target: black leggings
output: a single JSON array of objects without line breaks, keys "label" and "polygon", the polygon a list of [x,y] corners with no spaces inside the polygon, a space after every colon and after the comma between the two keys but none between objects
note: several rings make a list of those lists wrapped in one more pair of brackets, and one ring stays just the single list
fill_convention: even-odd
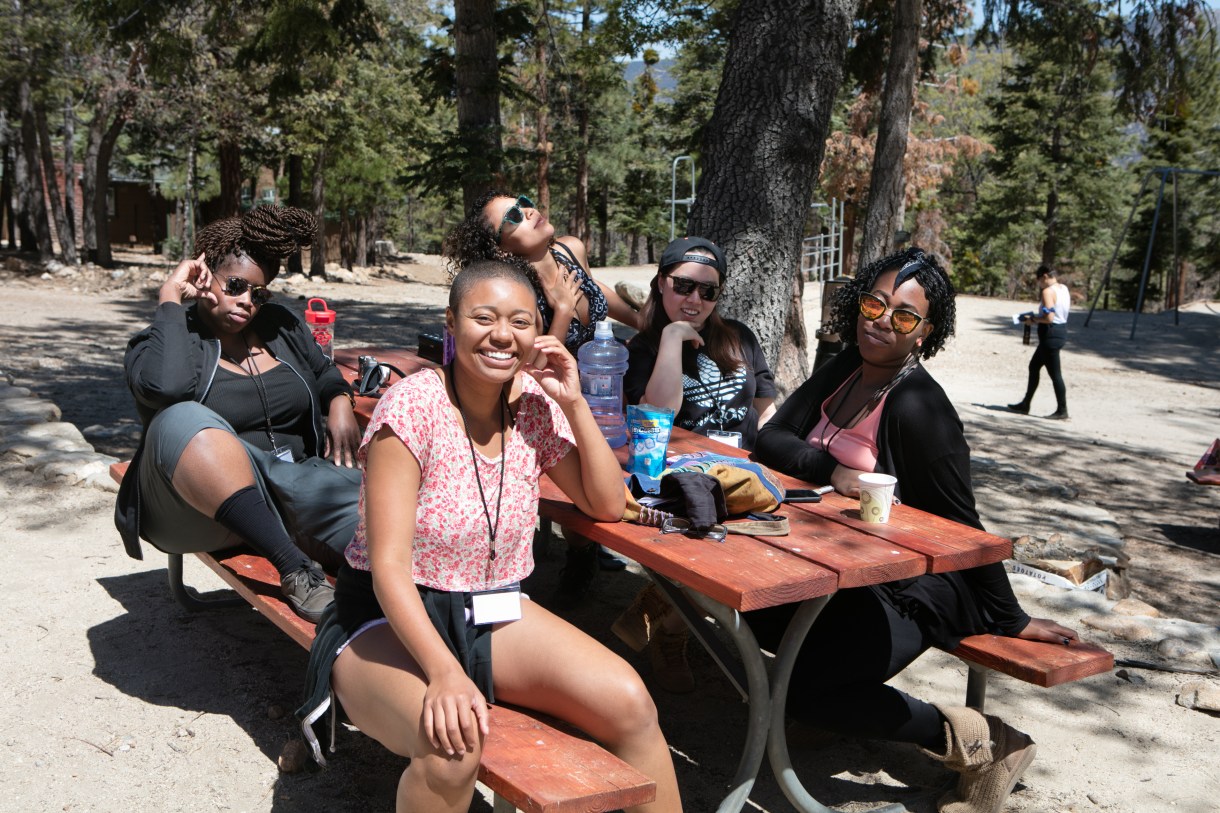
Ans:
[{"label": "black leggings", "polygon": [[1057,411],[1066,412],[1066,390],[1061,371],[1060,351],[1066,342],[1066,325],[1050,325],[1040,324],[1039,329],[1039,343],[1029,363],[1029,374],[1024,403],[1030,404],[1040,381],[1040,370],[1045,367],[1053,385],[1057,406]]},{"label": "black leggings", "polygon": [[[894,606],[886,594],[872,587],[841,590],[831,599],[811,629],[797,657],[789,688],[787,708],[788,715],[814,726],[850,736],[915,743],[929,747],[943,747],[943,719],[935,707],[885,684],[932,645],[917,622]],[[748,621],[763,647],[773,651],[796,607],[788,605],[747,613]]]}]

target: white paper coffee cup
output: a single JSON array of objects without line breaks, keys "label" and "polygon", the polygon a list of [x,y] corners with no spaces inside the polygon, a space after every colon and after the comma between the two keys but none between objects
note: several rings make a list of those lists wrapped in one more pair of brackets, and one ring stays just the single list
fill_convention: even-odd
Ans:
[{"label": "white paper coffee cup", "polygon": [[859,475],[858,482],[860,493],[860,509],[862,521],[872,523],[887,523],[890,515],[895,486],[897,481],[895,477],[887,474],[868,473]]}]

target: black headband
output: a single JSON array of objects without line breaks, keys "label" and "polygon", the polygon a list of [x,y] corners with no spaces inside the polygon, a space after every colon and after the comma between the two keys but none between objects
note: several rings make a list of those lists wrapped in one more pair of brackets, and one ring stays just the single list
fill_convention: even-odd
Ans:
[{"label": "black headband", "polygon": [[923,258],[916,258],[903,265],[897,274],[894,285],[895,289],[900,286],[908,279],[915,275],[921,268],[925,266],[929,267]]}]

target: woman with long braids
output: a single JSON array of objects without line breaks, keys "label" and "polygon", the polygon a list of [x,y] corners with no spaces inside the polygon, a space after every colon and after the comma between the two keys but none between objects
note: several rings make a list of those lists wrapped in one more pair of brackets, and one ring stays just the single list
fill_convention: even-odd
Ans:
[{"label": "woman with long braids", "polygon": [[[611,288],[595,280],[590,272],[584,242],[573,236],[556,237],[554,226],[529,198],[492,190],[476,200],[463,221],[446,236],[442,249],[453,273],[478,261],[494,260],[521,267],[532,284],[541,318],[540,332],[559,338],[571,354],[576,355],[581,345],[593,339],[596,323],[609,317],[636,329],[639,314]],[[626,564],[577,534],[569,533],[566,560],[553,600],[559,609],[570,609],[584,599],[599,569],[622,570]]]},{"label": "woman with long braids", "polygon": [[[950,279],[937,260],[916,247],[870,263],[838,292],[832,307],[832,328],[849,345],[790,396],[760,432],[753,456],[775,469],[813,483],[832,484],[840,494],[858,496],[857,475],[878,471],[898,478],[895,494],[903,503],[975,528],[982,528],[971,487],[969,451],[956,410],[920,362],[935,355],[954,332],[955,294]],[[798,655],[788,697],[788,710],[798,719],[828,731],[859,737],[914,743],[961,775],[956,788],[938,802],[941,813],[997,813],[1037,749],[1031,738],[995,717],[964,707],[932,705],[885,684],[930,646],[953,648],[964,637],[985,632],[1070,645],[1077,633],[1052,621],[1028,617],[1017,602],[1002,565],[997,563],[962,571],[928,575],[872,586],[841,590],[827,603]],[[749,614],[749,622],[764,646],[775,646],[795,608],[789,606]]]},{"label": "woman with long braids", "polygon": [[342,562],[342,552],[354,533],[360,474],[354,465],[359,436],[350,387],[295,313],[268,300],[282,259],[310,243],[318,227],[310,214],[298,208],[262,207],[210,224],[198,232],[194,258],[183,261],[162,285],[153,322],[129,341],[125,359],[126,376],[145,431],[125,478],[116,503],[116,522],[129,555],[141,559],[140,537],[167,553],[213,551],[245,542],[272,562],[281,576],[282,592],[296,613],[315,623],[334,595],[319,565],[334,571]]}]

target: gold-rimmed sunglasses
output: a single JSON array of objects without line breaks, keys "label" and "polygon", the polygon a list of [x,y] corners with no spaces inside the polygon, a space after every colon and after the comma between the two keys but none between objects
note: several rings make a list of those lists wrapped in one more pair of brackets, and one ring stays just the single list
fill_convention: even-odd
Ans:
[{"label": "gold-rimmed sunglasses", "polygon": [[886,302],[871,293],[861,293],[859,297],[859,312],[866,319],[870,321],[876,321],[888,312],[890,316],[890,323],[894,331],[901,334],[910,334],[925,318],[907,309],[899,308],[889,309]]}]

